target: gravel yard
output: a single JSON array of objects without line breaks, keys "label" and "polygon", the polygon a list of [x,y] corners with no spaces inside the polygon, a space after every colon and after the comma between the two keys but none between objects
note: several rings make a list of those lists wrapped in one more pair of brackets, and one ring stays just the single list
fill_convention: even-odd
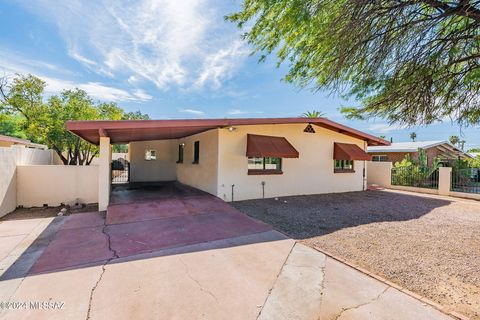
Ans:
[{"label": "gravel yard", "polygon": [[278,230],[310,246],[322,249],[365,268],[410,290],[474,319],[480,319],[480,202],[466,200],[435,197],[385,191],[360,192],[290,197],[233,202],[234,206],[249,215],[272,225]]},{"label": "gravel yard", "polygon": [[[32,219],[41,218],[53,217],[57,216],[60,211],[65,206],[60,206],[56,207],[43,207],[21,208],[17,208],[12,212],[0,218],[0,222],[4,221]],[[87,212],[98,211],[98,205],[94,204],[88,204],[88,205],[76,208],[71,208],[67,207],[67,214],[74,214],[78,213]]]}]

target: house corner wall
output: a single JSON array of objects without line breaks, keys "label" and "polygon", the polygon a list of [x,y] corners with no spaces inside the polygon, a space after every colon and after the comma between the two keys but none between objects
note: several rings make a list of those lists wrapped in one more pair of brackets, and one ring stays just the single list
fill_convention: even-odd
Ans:
[{"label": "house corner wall", "polygon": [[[177,155],[178,145],[182,143],[184,144],[184,154],[183,163],[176,164],[177,179],[179,182],[193,187],[209,193],[218,197],[218,178],[219,144],[219,133],[221,129],[214,129],[204,132],[176,140],[176,149],[175,156]],[[198,164],[193,164],[194,145],[195,141],[200,141],[200,159]]]}]

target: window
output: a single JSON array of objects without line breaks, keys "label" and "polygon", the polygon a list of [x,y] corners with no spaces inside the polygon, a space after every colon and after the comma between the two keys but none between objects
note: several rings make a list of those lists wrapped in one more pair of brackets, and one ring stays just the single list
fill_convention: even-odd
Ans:
[{"label": "window", "polygon": [[199,162],[200,143],[200,141],[195,141],[194,144],[194,157],[193,164],[198,164]]},{"label": "window", "polygon": [[178,158],[177,163],[183,163],[184,153],[184,147],[185,145],[183,143],[178,145]]},{"label": "window", "polygon": [[252,175],[259,174],[282,174],[282,159],[273,157],[248,157],[248,174]]},{"label": "window", "polygon": [[354,169],[353,160],[334,160],[334,172],[354,172]]},{"label": "window", "polygon": [[156,150],[148,149],[145,152],[145,160],[156,160]]},{"label": "window", "polygon": [[377,162],[388,162],[388,156],[386,155],[373,155],[372,157],[372,161]]}]

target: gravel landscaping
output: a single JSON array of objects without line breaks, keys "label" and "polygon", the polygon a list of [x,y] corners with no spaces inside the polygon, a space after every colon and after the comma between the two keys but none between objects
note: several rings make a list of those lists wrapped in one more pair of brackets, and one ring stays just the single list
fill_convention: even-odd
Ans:
[{"label": "gravel landscaping", "polygon": [[234,206],[248,215],[268,223],[280,231],[310,246],[322,249],[371,271],[414,292],[474,319],[480,319],[480,202],[385,191],[368,191],[333,194],[289,197],[233,202]]},{"label": "gravel landscaping", "polygon": [[0,218],[0,222],[5,221],[18,220],[33,219],[42,218],[53,217],[57,216],[61,209],[66,208],[67,210],[67,214],[73,214],[87,212],[93,212],[98,211],[98,204],[89,204],[87,205],[73,208],[63,206],[53,207],[43,207],[21,208],[17,208],[12,212]]}]

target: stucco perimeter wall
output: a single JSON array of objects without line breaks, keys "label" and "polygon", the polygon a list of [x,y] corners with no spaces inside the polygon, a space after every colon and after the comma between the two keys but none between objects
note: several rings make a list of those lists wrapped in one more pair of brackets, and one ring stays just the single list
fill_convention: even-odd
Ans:
[{"label": "stucco perimeter wall", "polygon": [[[185,144],[184,155],[184,159],[183,163],[177,165],[177,180],[180,182],[191,186],[212,194],[217,195],[218,168],[219,148],[219,131],[226,131],[222,129],[215,129],[185,138],[177,140],[174,155],[178,156],[178,144],[183,143]],[[194,150],[194,141],[200,141],[199,164],[193,164]]]},{"label": "stucco perimeter wall", "polygon": [[[238,126],[234,132],[223,129],[219,129],[219,169],[218,196],[226,201],[232,201],[232,184],[234,191],[234,201],[241,200],[262,198],[262,181],[265,181],[265,198],[281,196],[357,191],[363,190],[363,175],[364,161],[354,161],[354,167],[355,173],[334,173],[334,162],[333,158],[334,142],[356,144],[365,151],[364,141],[313,125],[316,133],[304,133],[305,124],[290,124],[278,125],[248,126]],[[285,137],[299,152],[299,159],[282,159],[282,165],[283,175],[248,175],[246,151],[248,133],[254,134]]]},{"label": "stucco perimeter wall", "polygon": [[66,204],[85,203],[94,203],[98,202],[98,166],[67,166],[45,165],[29,165],[25,166],[17,166],[17,205],[27,207],[38,207],[46,204],[49,206],[57,206],[62,203]]},{"label": "stucco perimeter wall", "polygon": [[[135,182],[162,181],[173,181],[177,179],[176,170],[176,162],[177,148],[176,140],[155,140],[151,141],[145,141],[133,142],[129,144],[130,168],[130,181]],[[145,150],[150,149],[156,150],[156,160],[145,160]]]},{"label": "stucco perimeter wall", "polygon": [[17,165],[33,164],[44,165],[54,164],[56,160],[56,154],[51,150],[43,150],[12,146],[7,148],[0,148],[0,217],[1,217],[14,210],[17,206]]},{"label": "stucco perimeter wall", "polygon": [[375,185],[387,188],[391,186],[391,178],[392,162],[377,162],[367,161],[367,183],[370,187],[370,185]]}]

